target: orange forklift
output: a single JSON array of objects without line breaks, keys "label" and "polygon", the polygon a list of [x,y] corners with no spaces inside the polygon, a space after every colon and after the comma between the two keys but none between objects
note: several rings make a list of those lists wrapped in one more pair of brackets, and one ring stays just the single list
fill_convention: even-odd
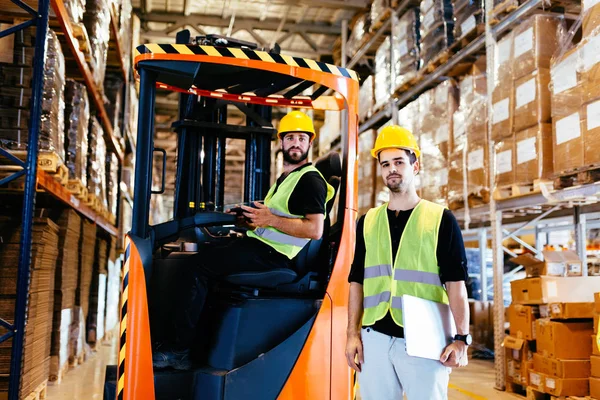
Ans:
[{"label": "orange forklift", "polygon": [[[321,62],[280,54],[278,49],[262,51],[254,44],[214,35],[191,38],[188,30],[177,34],[176,44],[146,44],[136,48],[135,65],[140,81],[140,94],[132,229],[126,239],[121,302],[119,364],[107,367],[104,398],[124,400],[181,399],[223,400],[252,399],[353,399],[353,376],[344,356],[347,320],[348,276],[354,248],[357,201],[358,76],[354,71]],[[272,107],[343,111],[347,131],[341,132],[341,154],[331,153],[316,161],[315,166],[336,190],[336,195],[326,206],[328,217],[333,212],[338,216],[332,225],[327,216],[323,237],[309,242],[295,259],[295,268],[227,276],[217,287],[211,288],[211,304],[201,324],[208,344],[189,371],[152,370],[152,340],[168,327],[168,311],[178,290],[173,277],[183,269],[192,267],[188,260],[205,246],[219,245],[244,232],[234,226],[235,216],[224,212],[224,191],[227,138],[243,139],[246,144],[243,201],[248,202],[264,199],[270,184],[271,145],[276,136],[271,120]],[[173,220],[152,226],[148,222],[151,195],[164,192],[164,164],[161,190],[152,190],[153,153],[165,151],[153,145],[155,99],[157,88],[180,92],[179,119],[173,126],[178,136],[177,169]],[[246,126],[227,124],[227,105],[236,107],[246,114]],[[310,87],[313,94],[302,95]]]}]

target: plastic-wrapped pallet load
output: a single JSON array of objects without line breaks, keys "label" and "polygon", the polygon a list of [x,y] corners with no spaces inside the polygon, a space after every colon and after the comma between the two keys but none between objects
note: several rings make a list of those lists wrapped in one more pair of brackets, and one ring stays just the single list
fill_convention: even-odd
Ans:
[{"label": "plastic-wrapped pallet load", "polygon": [[[119,38],[126,38],[135,37],[135,35],[132,35],[132,4],[130,0],[123,0],[121,5],[119,19]],[[123,59],[124,64],[127,71],[129,71],[131,59],[132,58],[127,56],[131,53],[133,41],[131,40],[122,40],[121,45],[122,45]]]},{"label": "plastic-wrapped pallet load", "polygon": [[487,131],[488,127],[487,122],[488,115],[487,104],[487,98],[486,79],[485,75],[469,75],[463,79],[460,85],[460,106],[465,115],[465,127],[467,136],[469,141],[480,143],[487,140]]},{"label": "plastic-wrapped pallet load", "polygon": [[583,19],[582,22],[582,33],[584,39],[588,37],[593,35],[600,25],[600,3],[596,0],[582,0],[582,9],[581,14]]},{"label": "plastic-wrapped pallet load", "polygon": [[390,44],[390,38],[386,37],[384,41],[376,51],[375,62],[375,77],[374,86],[375,98],[374,96],[375,104],[375,109],[379,109],[387,103],[391,95],[391,77]]},{"label": "plastic-wrapped pallet load", "polygon": [[454,22],[452,2],[449,0],[434,0],[430,1],[422,1],[420,6],[421,16],[421,24],[420,28],[421,36],[421,55],[422,65],[425,66],[431,61],[435,59],[439,54],[444,52],[454,41]]},{"label": "plastic-wrapped pallet load", "polygon": [[398,112],[398,124],[403,127],[409,130],[416,136],[420,131],[420,126],[419,103],[417,99],[407,105]]},{"label": "plastic-wrapped pallet load", "polygon": [[[48,379],[50,364],[50,353],[53,309],[54,285],[54,276],[58,254],[59,227],[48,218],[34,218],[32,238],[32,256],[31,260],[27,318],[25,327],[23,355],[21,370],[21,383],[18,398],[25,399]],[[13,323],[15,309],[17,272],[19,261],[19,254],[21,231],[20,220],[4,218],[0,220],[0,266],[0,311],[7,322]],[[0,392],[6,392],[8,388],[12,340],[0,343]]]},{"label": "plastic-wrapped pallet load", "polygon": [[484,18],[485,0],[460,0],[454,2],[454,16],[455,20],[454,35],[456,39],[460,39],[472,33],[473,32],[482,31],[482,24],[484,24]]},{"label": "plastic-wrapped pallet load", "polygon": [[90,38],[91,52],[91,67],[95,84],[98,88],[102,88],[104,80],[106,68],[106,63],[108,51],[108,45],[110,38],[110,22],[111,18],[109,5],[106,0],[86,0],[86,10],[83,20]]},{"label": "plastic-wrapped pallet load", "polygon": [[358,174],[358,187],[360,188],[358,202],[358,214],[361,215],[365,214],[368,210],[374,206],[374,199],[375,181],[380,178],[375,175],[376,171],[376,160],[372,157],[371,152],[375,142],[376,132],[373,130],[369,130],[359,135],[358,152],[359,163]]},{"label": "plastic-wrapped pallet load", "polygon": [[[466,140],[464,141],[455,142],[455,147],[453,152],[449,155],[448,168],[448,191],[447,195],[448,201],[448,207],[453,210],[464,208],[466,189],[466,157],[467,145]],[[457,130],[457,124],[454,125],[455,133]],[[460,111],[455,114],[461,114]]]},{"label": "plastic-wrapped pallet load", "polygon": [[107,207],[106,192],[106,174],[105,170],[106,152],[106,145],[104,139],[104,133],[102,127],[94,116],[90,121],[89,135],[88,144],[89,142],[88,165],[87,171],[88,179],[88,190],[89,194],[95,196],[101,203],[105,207]]},{"label": "plastic-wrapped pallet load", "polygon": [[386,19],[388,19],[390,15],[390,0],[373,0],[370,7],[370,13],[371,25],[370,30],[373,31],[378,29]]},{"label": "plastic-wrapped pallet load", "polygon": [[584,165],[584,144],[583,142],[581,116],[579,111],[567,116],[553,119],[552,123],[553,127],[553,140],[554,146],[553,150],[554,160],[554,172],[558,173],[574,169]]},{"label": "plastic-wrapped pallet load", "polygon": [[[15,150],[27,150],[31,87],[31,76],[33,61],[34,48],[31,40],[22,36],[23,41],[15,40],[14,47],[14,61],[12,65],[3,65],[0,89],[0,146]],[[42,113],[40,122],[39,141],[39,148],[41,152],[51,152],[57,155],[61,164],[64,162],[64,106],[65,62],[61,47],[57,37],[53,31],[49,30],[46,39],[46,47],[42,101]]]},{"label": "plastic-wrapped pallet load", "polygon": [[319,155],[322,155],[328,152],[331,148],[331,144],[334,140],[340,136],[341,130],[341,122],[340,113],[335,111],[325,111],[325,115],[324,122],[322,126],[319,130],[319,134],[317,138],[319,146]]},{"label": "plastic-wrapped pallet load", "polygon": [[86,332],[87,342],[91,344],[95,344],[104,337],[104,324],[106,301],[106,293],[108,245],[105,239],[98,237],[96,244],[96,255],[94,261],[94,266],[89,294],[89,310],[86,323]]},{"label": "plastic-wrapped pallet load", "polygon": [[488,176],[489,166],[489,152],[487,143],[479,143],[472,141],[468,137],[467,154],[467,192],[469,197],[484,203],[489,203],[489,180]]},{"label": "plastic-wrapped pallet load", "polygon": [[86,8],[86,0],[64,0],[64,5],[66,10],[70,17],[72,23],[77,25],[81,24]]},{"label": "plastic-wrapped pallet load", "polygon": [[564,19],[560,16],[544,14],[539,14],[531,17],[526,21],[517,27],[514,32],[513,53],[513,79],[516,80],[532,73],[536,70],[549,68],[551,60],[558,48],[562,36],[565,30],[565,26]]},{"label": "plastic-wrapped pallet load", "polygon": [[84,188],[87,187],[87,170],[88,148],[88,132],[90,115],[88,94],[85,86],[70,79],[67,79],[65,90],[65,137],[66,163],[69,173],[69,180],[77,180],[82,184]]},{"label": "plastic-wrapped pallet load", "polygon": [[104,87],[106,99],[109,101],[105,103],[106,112],[113,128],[113,135],[116,133],[120,133],[119,127],[122,121],[121,117],[123,86],[124,83],[122,78],[115,74],[107,74],[104,80]]},{"label": "plastic-wrapped pallet load", "polygon": [[583,89],[579,72],[580,66],[580,47],[575,47],[567,51],[552,60],[550,71],[551,109],[552,118],[557,118],[566,116],[578,111],[583,103]]},{"label": "plastic-wrapped pallet load", "polygon": [[492,122],[492,140],[498,141],[513,134],[515,92],[512,75],[513,53],[513,33],[511,32],[494,46],[495,73],[494,90],[492,94],[492,110],[491,114]]},{"label": "plastic-wrapped pallet load", "polygon": [[447,155],[443,154],[440,149],[436,144],[431,134],[424,134],[420,136],[421,158],[421,168],[422,172],[420,175],[421,193],[421,197],[425,199],[436,203],[445,206],[447,205],[448,180],[448,164]]},{"label": "plastic-wrapped pallet load", "polygon": [[394,46],[395,52],[394,56],[395,80],[395,87],[398,88],[415,78],[420,65],[420,51],[419,47],[420,35],[420,29],[419,8],[411,8],[401,17],[395,25],[394,38]]},{"label": "plastic-wrapped pallet load", "polygon": [[362,83],[359,90],[359,120],[364,121],[369,118],[372,114],[374,103],[374,96],[373,75],[369,75]]}]

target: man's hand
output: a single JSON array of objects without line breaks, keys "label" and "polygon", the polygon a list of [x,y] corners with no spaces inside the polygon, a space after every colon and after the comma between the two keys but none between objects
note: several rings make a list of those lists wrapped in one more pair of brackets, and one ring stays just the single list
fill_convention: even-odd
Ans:
[{"label": "man's hand", "polygon": [[468,346],[464,342],[460,341],[455,341],[447,346],[441,356],[440,361],[444,366],[449,367],[465,367],[468,363],[467,350]]},{"label": "man's hand", "polygon": [[275,216],[266,205],[258,202],[254,202],[255,208],[250,207],[242,205],[241,207],[244,211],[243,215],[249,220],[249,224],[255,227],[266,227],[273,226],[272,220]]},{"label": "man's hand", "polygon": [[348,334],[347,339],[346,352],[347,362],[350,367],[357,372],[361,372],[361,366],[364,362],[363,351],[363,347],[361,337],[359,332],[354,334]]}]

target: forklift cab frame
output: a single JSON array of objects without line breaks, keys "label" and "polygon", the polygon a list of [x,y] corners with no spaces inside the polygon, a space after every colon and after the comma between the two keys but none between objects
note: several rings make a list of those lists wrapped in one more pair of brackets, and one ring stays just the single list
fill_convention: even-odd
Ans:
[{"label": "forklift cab frame", "polygon": [[[297,351],[286,352],[289,347],[286,343],[259,356],[244,366],[235,365],[230,371],[212,372],[190,378],[195,382],[203,381],[202,395],[190,395],[190,398],[223,399],[253,398],[306,399],[353,399],[353,376],[344,357],[347,317],[348,275],[353,253],[357,204],[358,77],[354,71],[307,59],[243,48],[182,44],[145,44],[135,50],[135,64],[140,80],[140,91],[132,230],[126,237],[121,304],[119,363],[115,370],[116,398],[132,400],[161,398],[152,362],[148,290],[153,272],[153,255],[160,246],[176,239],[182,230],[198,227],[216,226],[231,223],[231,216],[217,211],[199,210],[189,199],[197,199],[198,188],[183,189],[190,180],[198,179],[193,168],[185,168],[187,161],[194,165],[198,160],[178,160],[175,220],[154,226],[149,225],[150,199],[152,192],[152,166],[155,149],[153,145],[155,97],[157,88],[180,92],[180,122],[175,124],[182,146],[182,129],[202,125],[201,121],[188,121],[183,105],[191,98],[210,102],[214,99],[238,103],[251,109],[253,105],[345,111],[347,134],[342,132],[342,169],[339,193],[338,223],[341,229],[331,273],[320,298],[314,314],[287,343],[295,340]],[[202,188],[205,198],[214,199],[217,210],[222,210],[223,202],[217,183],[215,188]],[[264,193],[265,179],[246,177],[245,181],[261,188],[247,194],[246,201],[256,200],[257,193]],[[269,369],[288,369],[269,382]],[[276,358],[289,359],[287,368],[270,361]],[[218,146],[217,160],[224,155],[224,142]],[[305,97],[299,94],[313,86],[313,94]],[[256,385],[262,386],[256,397],[252,395]],[[323,96],[328,89],[334,90],[334,96]],[[252,87],[252,82],[261,82],[262,87]],[[211,182],[210,172],[205,177],[205,182]],[[223,176],[211,176],[216,180],[223,180]],[[216,140],[225,140],[216,135]]]}]

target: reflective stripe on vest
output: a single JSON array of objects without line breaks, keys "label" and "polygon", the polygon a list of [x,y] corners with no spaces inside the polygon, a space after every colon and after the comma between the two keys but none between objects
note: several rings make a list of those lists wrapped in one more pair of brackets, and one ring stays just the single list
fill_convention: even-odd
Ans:
[{"label": "reflective stripe on vest", "polygon": [[[286,218],[304,218],[304,215],[299,215],[291,214],[288,207],[289,199],[301,177],[308,172],[316,172],[325,180],[321,174],[314,166],[310,165],[290,173],[283,181],[275,192],[276,184],[271,187],[265,199],[264,203],[274,215]],[[311,239],[305,238],[299,238],[280,231],[272,227],[262,227],[246,233],[248,236],[259,240],[267,244],[277,251],[285,255],[290,259],[294,258]],[[333,187],[326,182],[327,188],[327,192],[326,203],[333,198],[335,192]]]},{"label": "reflective stripe on vest", "polygon": [[401,236],[399,248],[392,267],[392,250],[390,230],[387,213],[387,203],[377,208],[369,210],[365,218],[364,227],[364,234],[366,250],[365,261],[365,272],[363,284],[364,300],[363,326],[368,326],[383,318],[389,310],[397,325],[402,326],[402,295],[410,295],[442,303],[448,303],[447,293],[440,280],[436,254],[439,230],[444,208],[436,204],[421,200],[412,212]]}]

